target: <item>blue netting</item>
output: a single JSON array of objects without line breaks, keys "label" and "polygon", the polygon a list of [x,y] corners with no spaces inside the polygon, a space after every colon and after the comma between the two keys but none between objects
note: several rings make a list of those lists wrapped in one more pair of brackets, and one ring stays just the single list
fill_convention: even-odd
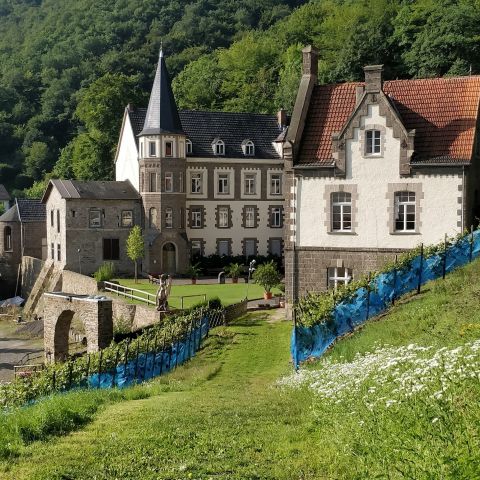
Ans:
[{"label": "blue netting", "polygon": [[293,330],[291,341],[291,352],[295,366],[311,357],[320,357],[337,338],[346,334],[368,319],[385,311],[394,299],[414,290],[420,285],[443,276],[444,267],[446,273],[466,264],[472,259],[480,257],[480,230],[473,232],[473,243],[470,236],[463,238],[447,248],[446,255],[442,252],[422,259],[419,255],[413,259],[408,269],[393,270],[376,276],[370,283],[370,292],[365,288],[359,288],[349,300],[344,300],[335,305],[332,315],[332,319],[311,327],[300,326]]},{"label": "blue netting", "polygon": [[209,328],[209,318],[207,316],[202,319],[199,327],[191,331],[188,335],[174,343],[166,350],[158,352],[151,351],[147,353],[142,353],[136,358],[125,363],[117,365],[116,369],[90,375],[88,379],[88,386],[92,388],[110,388],[114,386],[121,388],[150,379],[168,372],[193,357],[200,346],[202,339],[208,334]]}]

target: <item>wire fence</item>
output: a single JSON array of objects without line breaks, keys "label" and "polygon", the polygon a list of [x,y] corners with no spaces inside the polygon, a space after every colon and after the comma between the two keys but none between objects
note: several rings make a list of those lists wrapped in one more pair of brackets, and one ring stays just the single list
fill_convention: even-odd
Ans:
[{"label": "wire fence", "polygon": [[319,358],[339,338],[351,332],[369,319],[387,310],[398,298],[407,293],[414,291],[420,293],[422,285],[434,279],[445,278],[446,274],[472,261],[480,255],[480,230],[473,231],[469,234],[462,237],[450,244],[445,240],[443,244],[430,248],[434,253],[426,255],[422,244],[419,254],[400,267],[383,272],[368,280],[365,285],[352,292],[340,301],[334,301],[330,310],[312,326],[294,325],[291,340],[291,352],[295,368],[298,369],[300,363],[310,358]]}]

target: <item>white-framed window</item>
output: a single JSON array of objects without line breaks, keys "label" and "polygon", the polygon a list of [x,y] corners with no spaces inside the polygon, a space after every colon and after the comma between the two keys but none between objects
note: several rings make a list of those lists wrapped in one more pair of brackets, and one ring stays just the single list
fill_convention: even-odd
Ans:
[{"label": "white-framed window", "polygon": [[344,232],[343,231],[349,232],[352,228],[352,213],[351,194],[347,192],[334,192],[331,194],[332,224],[332,231]]},{"label": "white-framed window", "polygon": [[251,206],[247,206],[246,208],[245,206],[245,228],[255,228],[255,207]]},{"label": "white-framed window", "polygon": [[280,238],[270,238],[269,245],[269,254],[271,255],[275,255],[281,257],[282,253],[282,239]]},{"label": "white-framed window", "polygon": [[191,228],[202,228],[202,213],[200,208],[196,208],[191,210]]},{"label": "white-framed window", "polygon": [[225,155],[225,144],[222,140],[218,139],[214,141],[213,146],[213,150],[215,155],[220,155],[218,156]]},{"label": "white-framed window", "polygon": [[243,148],[243,152],[245,156],[254,156],[255,152],[255,148],[254,144],[251,140],[247,140],[249,141],[244,142],[242,146]]},{"label": "white-framed window", "polygon": [[191,193],[202,193],[202,174],[200,173],[192,173],[191,176]]},{"label": "white-framed window", "polygon": [[101,226],[101,210],[97,209],[90,209],[89,212],[89,227],[92,228],[100,228]]},{"label": "white-framed window", "polygon": [[202,255],[202,241],[200,240],[191,240],[191,256],[193,257],[197,257]]},{"label": "white-framed window", "polygon": [[377,155],[381,154],[381,134],[380,130],[372,130],[374,129],[365,131],[366,137],[366,149],[365,151],[367,155]]},{"label": "white-framed window", "polygon": [[151,157],[155,157],[156,155],[156,142],[154,141],[150,141],[148,142],[149,148],[149,156]]},{"label": "white-framed window", "polygon": [[218,210],[218,228],[228,228],[229,226],[229,207],[219,207]]},{"label": "white-framed window", "polygon": [[282,193],[282,179],[281,174],[271,174],[270,179],[270,195],[281,195]]},{"label": "white-framed window", "polygon": [[173,142],[169,141],[166,141],[165,144],[165,157],[172,157],[173,155]]},{"label": "white-framed window", "polygon": [[165,192],[173,192],[173,173],[171,172],[167,172],[166,171],[164,180],[165,182]]},{"label": "white-framed window", "polygon": [[278,228],[282,227],[282,207],[273,207],[271,210],[271,225],[269,225],[273,228]]},{"label": "white-framed window", "polygon": [[217,254],[220,256],[228,256],[230,253],[230,244],[229,240],[218,240],[217,243]]},{"label": "white-framed window", "polygon": [[395,192],[395,231],[408,232],[415,231],[416,227],[416,203],[415,192],[403,191],[405,192]]},{"label": "white-framed window", "polygon": [[229,194],[229,174],[225,174],[221,173],[223,174],[218,174],[218,193],[221,194]]},{"label": "white-framed window", "polygon": [[250,174],[245,174],[244,179],[244,194],[247,195],[255,195],[256,193],[256,174],[248,173]]},{"label": "white-framed window", "polygon": [[328,289],[336,289],[342,285],[347,285],[352,279],[352,270],[347,268],[341,267],[329,267],[328,270]]},{"label": "white-framed window", "polygon": [[165,228],[169,228],[169,229],[173,228],[173,209],[169,207],[165,209]]},{"label": "white-framed window", "polygon": [[133,225],[133,211],[131,210],[125,210],[121,212],[121,226],[124,227],[132,227]]},{"label": "white-framed window", "polygon": [[193,153],[193,145],[190,139],[187,139],[186,142],[186,154],[188,155]]},{"label": "white-framed window", "polygon": [[149,192],[156,192],[157,190],[157,174],[155,173],[150,173],[149,176]]}]

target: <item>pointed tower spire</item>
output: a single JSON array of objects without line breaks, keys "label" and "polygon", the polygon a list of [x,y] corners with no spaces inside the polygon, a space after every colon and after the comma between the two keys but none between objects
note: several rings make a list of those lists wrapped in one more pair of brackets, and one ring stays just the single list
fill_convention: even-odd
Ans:
[{"label": "pointed tower spire", "polygon": [[143,129],[139,135],[151,135],[167,133],[184,134],[177,108],[164,58],[162,45],[159,54],[159,59],[150,98]]}]

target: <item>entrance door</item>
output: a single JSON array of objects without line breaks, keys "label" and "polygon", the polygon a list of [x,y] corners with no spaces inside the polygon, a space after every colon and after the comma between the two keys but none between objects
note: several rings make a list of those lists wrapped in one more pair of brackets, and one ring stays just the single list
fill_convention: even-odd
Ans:
[{"label": "entrance door", "polygon": [[167,273],[172,274],[176,272],[176,250],[175,246],[171,243],[166,243],[163,247],[162,257],[162,261],[163,273]]}]

